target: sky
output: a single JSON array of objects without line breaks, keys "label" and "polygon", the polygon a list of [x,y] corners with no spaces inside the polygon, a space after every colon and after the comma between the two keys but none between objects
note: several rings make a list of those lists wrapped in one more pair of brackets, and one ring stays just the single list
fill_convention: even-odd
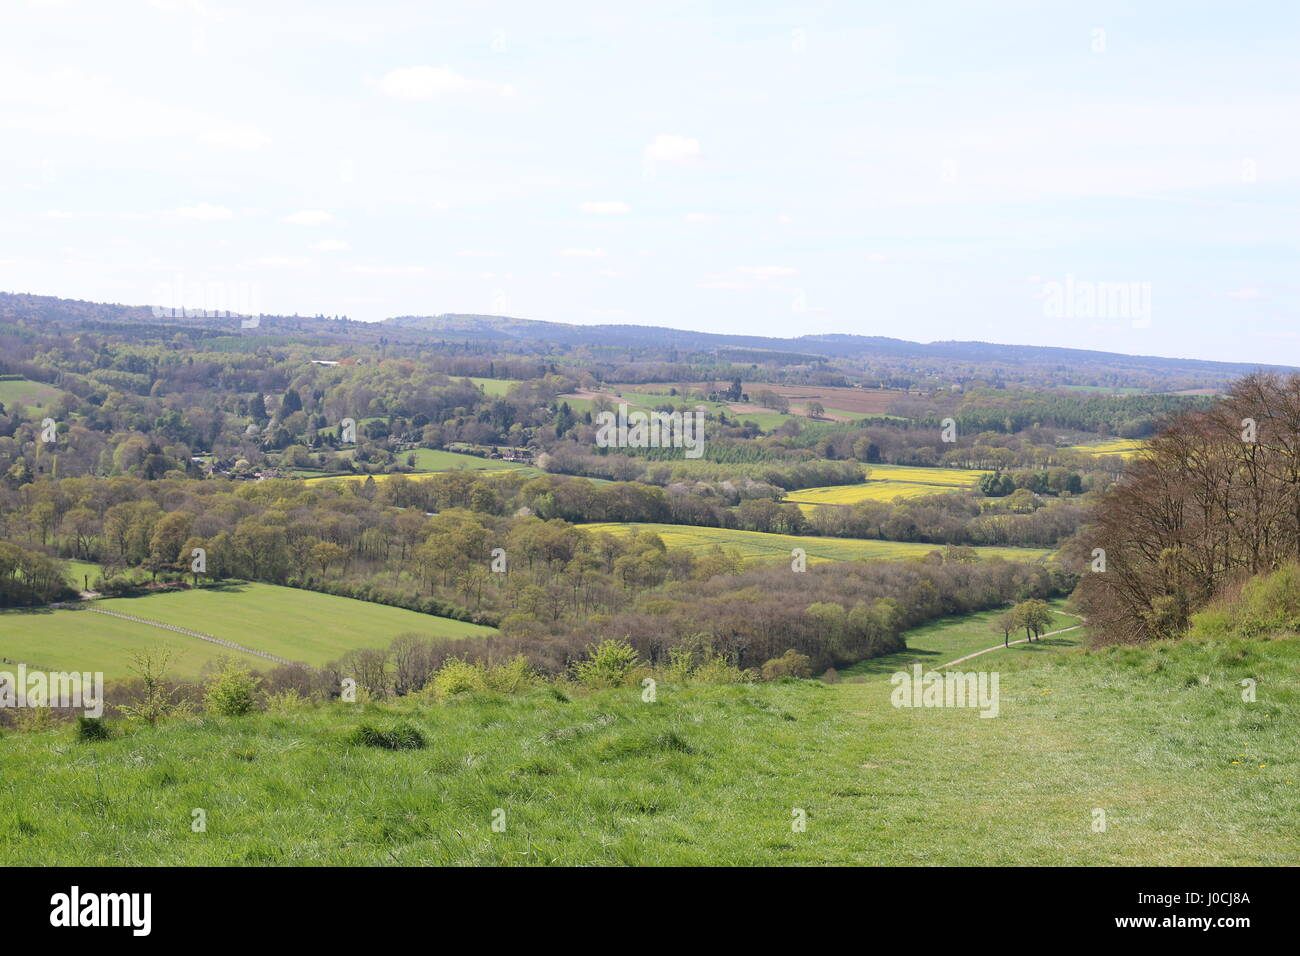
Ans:
[{"label": "sky", "polygon": [[4,0],[0,7],[0,289],[111,302],[376,320],[395,315],[486,313],[582,324],[629,323],[781,337],[824,332],[1063,346],[1141,354],[1300,365],[1300,71],[1295,64],[1300,5],[1287,2],[681,3],[222,2],[218,0]]}]

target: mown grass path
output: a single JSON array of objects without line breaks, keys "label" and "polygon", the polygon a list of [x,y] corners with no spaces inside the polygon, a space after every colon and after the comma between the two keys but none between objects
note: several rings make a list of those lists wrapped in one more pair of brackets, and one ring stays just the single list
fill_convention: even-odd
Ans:
[{"label": "mown grass path", "polygon": [[163,629],[195,638],[278,663],[291,666],[298,665],[307,667],[308,665],[271,654],[183,627],[95,607],[70,605],[54,605],[57,606],[107,615],[135,623]]}]

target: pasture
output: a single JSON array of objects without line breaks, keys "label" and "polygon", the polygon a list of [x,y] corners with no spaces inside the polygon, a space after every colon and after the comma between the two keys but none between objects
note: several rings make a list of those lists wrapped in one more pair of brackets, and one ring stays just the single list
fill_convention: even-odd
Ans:
[{"label": "pasture", "polygon": [[[401,633],[457,638],[495,634],[492,628],[378,604],[304,590],[259,583],[234,583],[215,587],[157,593],[138,597],[95,600],[88,606],[182,627],[290,660],[319,666],[353,648],[386,646]],[[0,612],[0,656],[54,669],[103,670],[107,679],[128,676],[131,653],[160,644],[178,652],[172,670],[175,677],[196,677],[204,664],[228,653],[264,670],[275,665],[264,658],[242,655],[201,639],[80,609],[65,608],[49,610]]]},{"label": "pasture", "polygon": [[[924,556],[933,550],[943,550],[943,545],[875,540],[793,535],[669,524],[607,522],[579,524],[585,531],[625,534],[647,531],[657,533],[667,547],[701,549],[715,546],[738,550],[745,559],[771,560],[778,558],[790,559],[792,548],[803,548],[810,561],[828,560],[845,561],[874,559],[897,560]],[[1007,560],[1033,562],[1050,556],[1052,552],[1046,549],[983,547],[974,549],[983,557],[997,556]]]},{"label": "pasture", "polygon": [[[412,452],[416,457],[416,472],[402,474],[409,478],[418,478],[422,475],[455,471],[487,472],[518,471],[534,476],[542,474],[541,470],[523,463],[487,458],[437,449],[421,448]],[[336,475],[315,477],[304,479],[309,483],[332,482],[336,481],[363,482],[369,477],[374,477],[377,482],[391,478],[392,474],[377,474],[375,475]],[[405,463],[406,453],[399,456],[400,462]]]},{"label": "pasture", "polygon": [[53,403],[64,393],[56,387],[23,378],[3,376],[0,380],[0,404],[8,409],[15,405],[21,405],[30,413],[37,416],[43,415]]}]

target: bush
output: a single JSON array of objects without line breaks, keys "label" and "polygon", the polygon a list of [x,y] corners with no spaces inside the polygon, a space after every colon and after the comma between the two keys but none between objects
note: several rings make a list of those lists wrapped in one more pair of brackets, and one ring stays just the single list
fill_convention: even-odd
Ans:
[{"label": "bush", "polygon": [[520,694],[532,687],[536,681],[536,675],[524,654],[518,654],[508,662],[487,668],[483,675],[488,690],[511,694]]},{"label": "bush", "polygon": [[445,700],[460,694],[486,691],[488,689],[487,674],[482,664],[476,662],[472,663],[460,658],[449,658],[427,683],[426,689],[436,700]]},{"label": "bush", "polygon": [[288,688],[280,692],[271,693],[266,696],[265,706],[268,712],[277,713],[289,713],[304,710],[311,702],[294,688]]},{"label": "bush", "polygon": [[107,724],[100,718],[90,717],[83,714],[77,717],[75,731],[77,739],[84,742],[89,742],[109,739],[111,735]]},{"label": "bush", "polygon": [[623,686],[627,684],[630,674],[639,661],[637,652],[627,641],[606,640],[598,645],[590,643],[587,648],[588,659],[576,662],[573,667],[576,679],[590,688],[603,688]]},{"label": "bush", "polygon": [[769,659],[762,666],[762,679],[769,681],[776,680],[783,677],[806,678],[811,675],[811,660],[809,656],[797,652],[789,648],[781,657]]},{"label": "bush", "polygon": [[723,655],[717,654],[708,659],[694,670],[692,674],[692,680],[699,683],[718,684],[740,683],[750,679],[751,673],[729,663]]},{"label": "bush", "polygon": [[208,712],[221,716],[243,716],[253,710],[257,688],[261,679],[230,659],[222,659],[217,673],[208,681],[205,696],[205,707]]},{"label": "bush", "polygon": [[406,722],[400,722],[387,729],[381,729],[369,724],[363,724],[354,729],[349,736],[349,742],[358,745],[393,750],[423,749],[426,743],[424,736],[417,728]]}]

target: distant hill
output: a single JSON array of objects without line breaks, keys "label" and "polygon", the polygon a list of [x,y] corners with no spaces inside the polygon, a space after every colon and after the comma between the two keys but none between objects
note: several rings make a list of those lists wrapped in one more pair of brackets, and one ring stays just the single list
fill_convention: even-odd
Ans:
[{"label": "distant hill", "polygon": [[833,333],[784,338],[689,331],[664,327],[633,325],[578,325],[489,315],[447,314],[432,316],[402,316],[384,320],[383,325],[408,330],[420,330],[454,338],[502,342],[517,341],[614,348],[675,348],[686,350],[750,349],[833,358],[881,357],[1068,366],[1081,364],[1118,370],[1209,372],[1231,379],[1259,369],[1291,370],[1289,366],[1128,355],[1121,353],[1068,348],[998,344],[976,341],[944,341],[921,343],[890,337]]},{"label": "distant hill", "polygon": [[644,325],[579,325],[482,314],[451,314],[394,317],[378,322],[359,322],[345,317],[262,315],[255,327],[241,327],[240,316],[180,315],[144,307],[0,292],[0,322],[37,322],[66,328],[123,327],[204,329],[203,335],[238,335],[338,343],[393,341],[415,346],[478,343],[484,346],[518,346],[519,353],[543,356],[556,350],[585,346],[609,362],[694,362],[817,366],[836,360],[930,370],[983,367],[985,371],[1001,368],[1004,374],[1032,367],[1039,373],[1081,373],[1084,369],[1114,385],[1130,377],[1150,386],[1155,375],[1162,387],[1174,389],[1213,388],[1257,369],[1292,371],[1290,366],[1142,356],[1080,349],[964,341],[915,342],[891,337],[830,333],[785,338],[705,332]]}]

